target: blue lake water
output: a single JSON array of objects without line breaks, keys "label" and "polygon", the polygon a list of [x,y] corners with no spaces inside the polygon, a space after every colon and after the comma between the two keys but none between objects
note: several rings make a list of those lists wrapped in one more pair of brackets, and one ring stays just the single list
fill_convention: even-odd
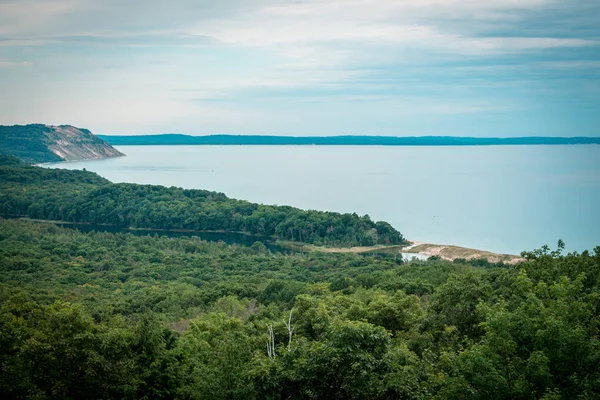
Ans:
[{"label": "blue lake water", "polygon": [[373,219],[388,221],[409,239],[441,244],[450,244],[515,254],[547,244],[554,247],[558,239],[564,239],[569,250],[591,249],[600,244],[600,145],[574,145],[570,146],[412,147],[346,146],[123,146],[117,148],[128,156],[119,158],[69,163],[51,164],[51,168],[88,169],[114,182],[131,182],[206,189],[222,192],[231,197],[267,204],[289,205],[310,209],[367,214]]}]

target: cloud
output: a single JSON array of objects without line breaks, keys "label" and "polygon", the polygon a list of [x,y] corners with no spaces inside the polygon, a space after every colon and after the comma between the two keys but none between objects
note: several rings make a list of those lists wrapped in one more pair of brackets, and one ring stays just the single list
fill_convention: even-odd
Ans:
[{"label": "cloud", "polygon": [[21,47],[36,46],[40,46],[55,43],[59,43],[55,40],[41,39],[24,39],[4,38],[0,38],[0,47]]},{"label": "cloud", "polygon": [[0,94],[1,121],[29,115],[54,123],[73,114],[73,122],[85,127],[87,122],[118,131],[117,126],[152,128],[172,125],[192,127],[259,130],[286,133],[292,120],[297,128],[317,129],[321,120],[331,129],[349,130],[356,122],[368,127],[368,118],[391,130],[395,124],[429,115],[443,117],[517,115],[567,93],[573,105],[563,116],[598,103],[598,72],[600,33],[596,20],[600,12],[598,0],[567,2],[560,0],[209,0],[147,0],[142,2],[117,0],[0,0],[0,61],[0,89],[11,96]]},{"label": "cloud", "polygon": [[301,46],[328,45],[332,47],[339,43],[375,44],[378,48],[384,45],[405,47],[416,46],[443,51],[473,54],[505,52],[555,48],[594,46],[599,45],[596,39],[565,38],[548,36],[523,37],[513,36],[473,35],[465,31],[465,20],[486,20],[490,31],[498,19],[504,24],[513,19],[514,11],[524,9],[538,9],[553,2],[548,0],[500,1],[415,0],[387,1],[348,0],[344,1],[310,1],[267,7],[234,19],[210,20],[199,25],[190,32],[211,36],[225,44],[249,46]]},{"label": "cloud", "polygon": [[137,46],[201,46],[208,45],[213,43],[213,39],[207,36],[171,33],[149,32],[150,33],[126,34],[87,34],[56,37],[53,38],[54,43],[61,43],[67,45],[80,45],[93,46],[97,45],[118,46],[124,46],[128,47]]},{"label": "cloud", "polygon": [[0,36],[31,37],[75,36],[105,34],[135,34],[141,32],[185,33],[185,26],[212,18],[231,17],[232,13],[242,12],[247,8],[247,4],[257,7],[269,2],[258,0],[250,2],[243,0],[172,0],[168,2],[161,0],[132,1],[126,0],[14,0],[10,1],[0,1]]},{"label": "cloud", "polygon": [[[484,26],[489,30],[517,23],[529,12],[542,13],[547,17],[557,18],[564,9],[560,2],[553,0],[424,0],[311,0],[292,3],[280,0],[223,0],[218,2],[203,0],[174,0],[167,3],[161,0],[149,0],[142,2],[110,0],[20,0],[0,2],[0,37],[22,40],[69,40],[107,41],[113,39],[118,46],[119,39],[138,39],[146,44],[164,44],[163,36],[186,42],[196,35],[206,38],[213,37],[225,44],[262,46],[279,45],[302,45],[340,41],[383,41],[401,45],[428,45],[440,48],[447,44],[453,49],[475,49],[481,51],[503,51],[540,48],[584,46],[596,44],[595,40],[557,38],[538,34],[533,37],[480,37]],[[600,10],[591,0],[582,0],[576,4],[569,4],[569,9]],[[467,30],[470,26],[477,30],[476,34]]]},{"label": "cloud", "polygon": [[0,60],[0,68],[21,68],[28,67],[32,66],[32,63],[25,61],[20,62],[10,61]]}]

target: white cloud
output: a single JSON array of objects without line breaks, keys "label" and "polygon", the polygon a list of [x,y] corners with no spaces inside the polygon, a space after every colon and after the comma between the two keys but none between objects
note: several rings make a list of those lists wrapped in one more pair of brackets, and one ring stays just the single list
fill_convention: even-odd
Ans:
[{"label": "white cloud", "polygon": [[225,44],[249,46],[280,46],[284,52],[286,47],[299,46],[304,49],[309,45],[326,44],[334,45],[338,42],[353,42],[378,45],[415,46],[456,52],[475,53],[502,52],[597,45],[597,41],[592,40],[545,37],[480,37],[461,34],[442,28],[455,18],[462,22],[468,16],[473,18],[489,16],[488,12],[540,7],[551,2],[547,0],[513,1],[485,1],[431,0],[388,1],[347,0],[342,2],[338,1],[303,2],[265,8],[237,18],[207,21],[189,31],[193,33],[211,36]]},{"label": "white cloud", "polygon": [[[581,38],[498,36],[482,36],[463,28],[474,20],[511,22],[519,10],[537,10],[557,4],[552,0],[492,0],[488,1],[462,0],[325,0],[288,3],[257,8],[234,18],[210,19],[187,29],[189,33],[210,36],[223,45],[267,49],[278,53],[288,61],[277,66],[277,72],[280,76],[286,73],[288,82],[303,81],[301,70],[320,74],[326,79],[337,80],[341,72],[358,67],[363,69],[380,65],[412,65],[462,57],[491,57],[553,49],[590,47],[599,45],[600,41]],[[349,80],[355,76],[348,74]]]}]

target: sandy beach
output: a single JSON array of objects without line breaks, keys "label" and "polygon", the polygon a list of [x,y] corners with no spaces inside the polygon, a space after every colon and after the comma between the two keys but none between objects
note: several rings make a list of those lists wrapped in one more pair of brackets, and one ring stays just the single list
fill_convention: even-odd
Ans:
[{"label": "sandy beach", "polygon": [[360,246],[347,248],[319,246],[287,241],[276,241],[278,245],[294,250],[306,252],[345,253],[363,254],[376,253],[385,253],[389,254],[398,253],[403,253],[418,254],[426,256],[437,256],[445,260],[452,261],[458,258],[469,260],[474,259],[485,259],[492,263],[502,262],[510,264],[514,264],[524,260],[518,255],[502,254],[481,250],[449,245],[445,245],[433,244],[420,241],[409,241],[409,245],[388,245]]},{"label": "sandy beach", "polygon": [[525,260],[521,257],[516,255],[494,253],[488,251],[468,248],[450,245],[444,245],[434,244],[417,241],[409,241],[411,244],[402,250],[405,253],[415,253],[430,256],[438,256],[442,259],[452,261],[458,258],[462,258],[467,260],[476,259],[486,259],[491,263],[502,262],[510,264],[514,264]]}]

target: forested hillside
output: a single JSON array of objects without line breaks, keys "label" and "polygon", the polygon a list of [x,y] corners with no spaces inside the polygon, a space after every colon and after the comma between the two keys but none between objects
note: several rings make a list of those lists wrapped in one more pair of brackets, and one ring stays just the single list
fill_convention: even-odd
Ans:
[{"label": "forested hillside", "polygon": [[157,399],[592,399],[600,397],[600,309],[600,246],[590,253],[566,255],[546,248],[523,254],[528,261],[515,266],[489,265],[483,269],[458,260],[453,263],[437,260],[404,263],[384,258],[334,254],[282,255],[269,253],[259,242],[250,248],[203,242],[195,238],[138,237],[131,234],[83,233],[46,224],[0,220],[0,393],[3,398],[68,399],[148,398]]},{"label": "forested hillside", "polygon": [[10,155],[31,163],[39,163],[103,158],[123,155],[102,139],[92,134],[89,130],[76,128],[68,125],[55,126],[40,124],[31,124],[29,125],[0,126],[0,155]]},{"label": "forested hillside", "polygon": [[138,228],[229,231],[253,234],[320,245],[346,246],[384,244],[400,244],[405,242],[403,236],[387,222],[374,222],[367,216],[329,212],[306,211],[286,206],[268,206],[228,198],[225,194],[201,190],[186,190],[181,188],[133,184],[113,184],[91,172],[40,168],[17,163],[13,158],[0,156],[0,215],[25,216],[32,218],[99,224]]}]

